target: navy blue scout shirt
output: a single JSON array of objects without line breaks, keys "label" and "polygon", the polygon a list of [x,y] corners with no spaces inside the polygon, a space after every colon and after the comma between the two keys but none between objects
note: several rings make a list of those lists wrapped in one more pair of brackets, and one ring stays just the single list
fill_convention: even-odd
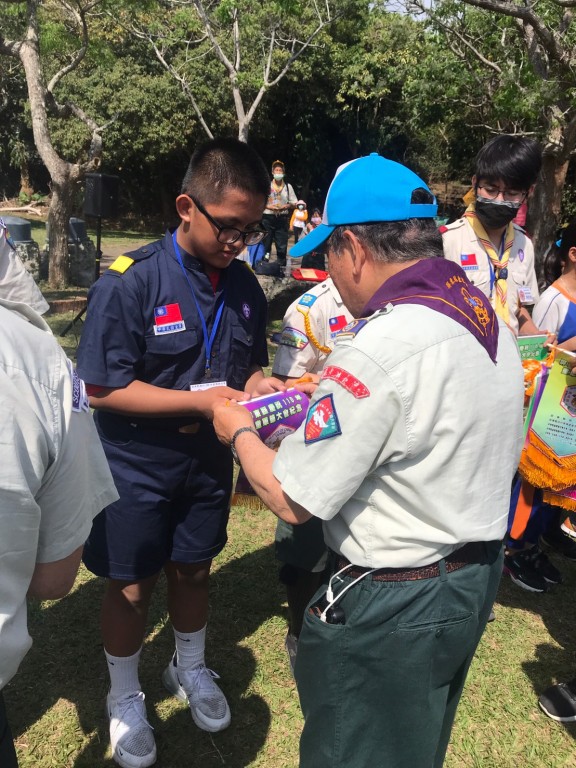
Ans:
[{"label": "navy blue scout shirt", "polygon": [[[122,272],[109,268],[93,286],[88,295],[88,310],[79,348],[77,366],[80,376],[88,384],[110,388],[123,388],[136,379],[166,389],[189,390],[190,385],[203,382],[206,362],[202,325],[191,290],[174,252],[171,233],[167,232],[164,238],[126,255],[135,262]],[[181,256],[210,334],[217,309],[224,293],[224,307],[212,349],[210,381],[226,381],[227,386],[243,391],[251,366],[268,366],[266,335],[267,302],[255,275],[242,262],[235,260],[221,272],[216,294],[201,262],[181,250]]]}]

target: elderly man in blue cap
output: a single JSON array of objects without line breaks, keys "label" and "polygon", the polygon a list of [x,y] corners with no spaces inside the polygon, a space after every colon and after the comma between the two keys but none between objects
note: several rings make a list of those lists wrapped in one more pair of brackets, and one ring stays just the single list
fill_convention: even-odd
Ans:
[{"label": "elderly man in blue cap", "polygon": [[523,376],[515,339],[459,266],[442,258],[442,242],[434,221],[437,206],[425,183],[406,167],[373,154],[340,166],[328,192],[323,223],[291,249],[296,256],[324,247],[331,276],[355,320],[340,334],[301,428],[283,441],[276,455],[261,442],[244,407],[232,404],[215,411],[215,427],[222,442],[229,443],[257,493],[278,517],[295,525],[315,516],[323,521],[325,540],[332,553],[332,575],[308,605],[294,671],[305,721],[300,750],[300,768],[436,768],[443,764],[456,709],[474,653],[487,621],[502,572],[502,540],[506,527],[510,487],[521,449]]}]

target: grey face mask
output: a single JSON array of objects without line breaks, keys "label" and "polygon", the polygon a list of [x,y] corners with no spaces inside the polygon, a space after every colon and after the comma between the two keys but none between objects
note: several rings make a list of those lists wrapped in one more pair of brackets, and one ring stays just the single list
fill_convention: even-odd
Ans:
[{"label": "grey face mask", "polygon": [[515,218],[522,203],[516,202],[490,200],[477,195],[475,210],[478,217],[485,229],[498,229],[504,227]]}]

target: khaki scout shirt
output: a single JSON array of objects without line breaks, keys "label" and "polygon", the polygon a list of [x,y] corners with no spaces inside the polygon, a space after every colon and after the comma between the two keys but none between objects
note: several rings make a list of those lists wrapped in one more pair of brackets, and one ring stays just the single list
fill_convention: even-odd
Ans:
[{"label": "khaki scout shirt", "polygon": [[[284,316],[282,336],[274,361],[273,374],[290,377],[298,377],[306,373],[319,373],[322,369],[329,353],[321,351],[316,344],[333,349],[337,335],[353,318],[345,306],[332,280],[329,277],[326,281],[312,288],[290,305]],[[307,334],[303,312],[307,313],[310,321],[310,327],[317,343],[311,340]]]},{"label": "khaki scout shirt", "polygon": [[[463,268],[469,280],[481,290],[490,300],[494,307],[495,291],[493,285],[491,290],[491,277],[493,273],[489,257],[466,218],[461,218],[451,224],[441,228],[445,258],[455,262]],[[529,306],[535,304],[539,297],[538,285],[534,265],[534,251],[532,243],[522,228],[514,224],[514,240],[508,261],[507,298],[510,311],[509,325],[518,334],[518,323],[517,314],[521,306]]]}]

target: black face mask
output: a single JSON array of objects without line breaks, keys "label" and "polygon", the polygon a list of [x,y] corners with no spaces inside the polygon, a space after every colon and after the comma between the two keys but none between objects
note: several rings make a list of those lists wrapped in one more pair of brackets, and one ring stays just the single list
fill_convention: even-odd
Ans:
[{"label": "black face mask", "polygon": [[475,210],[478,217],[485,229],[493,230],[501,228],[505,226],[515,218],[521,205],[521,202],[512,202],[491,200],[478,196],[476,200]]}]

